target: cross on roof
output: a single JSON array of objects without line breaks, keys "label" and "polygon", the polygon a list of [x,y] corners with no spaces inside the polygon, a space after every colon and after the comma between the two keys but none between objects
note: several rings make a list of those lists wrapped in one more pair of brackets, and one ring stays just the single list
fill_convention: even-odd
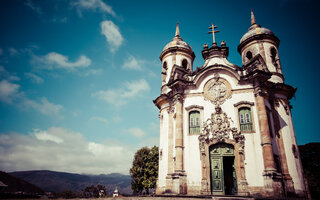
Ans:
[{"label": "cross on roof", "polygon": [[219,31],[220,30],[216,30],[214,29],[219,27],[218,26],[214,26],[213,22],[212,25],[208,28],[213,30],[208,32],[209,34],[212,33],[213,39],[213,43],[217,43],[215,41],[215,33],[218,33]]}]

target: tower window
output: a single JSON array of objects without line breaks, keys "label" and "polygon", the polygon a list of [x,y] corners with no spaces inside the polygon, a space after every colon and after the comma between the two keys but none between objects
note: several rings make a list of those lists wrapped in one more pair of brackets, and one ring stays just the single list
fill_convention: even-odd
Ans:
[{"label": "tower window", "polygon": [[183,59],[182,63],[182,67],[186,69],[187,69],[188,61],[185,59]]},{"label": "tower window", "polygon": [[167,62],[164,62],[163,64],[163,68],[166,69],[167,69]]},{"label": "tower window", "polygon": [[189,114],[189,133],[191,134],[200,133],[200,112],[198,111],[191,111]]},{"label": "tower window", "polygon": [[246,54],[246,58],[249,60],[251,60],[253,56],[251,52],[252,51],[248,51]]},{"label": "tower window", "polygon": [[275,48],[273,46],[270,50],[272,62],[275,63],[276,61],[277,52]]},{"label": "tower window", "polygon": [[240,130],[243,131],[251,131],[253,130],[251,114],[251,109],[247,107],[244,107],[239,109],[239,114]]},{"label": "tower window", "polygon": [[167,62],[164,62],[163,64],[161,76],[162,80],[162,82],[165,82],[166,77],[167,73]]}]

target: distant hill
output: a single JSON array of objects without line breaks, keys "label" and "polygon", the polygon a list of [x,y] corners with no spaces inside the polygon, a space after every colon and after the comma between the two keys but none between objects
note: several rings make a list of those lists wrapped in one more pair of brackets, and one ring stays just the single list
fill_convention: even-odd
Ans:
[{"label": "distant hill", "polygon": [[112,193],[116,187],[121,194],[132,194],[131,185],[131,178],[129,175],[125,175],[116,173],[105,175],[104,174],[98,175],[86,175],[69,173],[44,170],[38,171],[28,171],[10,172],[11,175],[22,179],[31,183],[41,188],[47,192],[60,192],[68,190],[75,191],[80,191],[84,189],[88,186],[101,184],[105,186],[108,194],[112,194]]},{"label": "distant hill", "polygon": [[45,192],[44,191],[38,187],[26,181],[22,180],[7,173],[3,172],[0,171],[0,179],[1,183],[0,190],[0,198],[11,197],[31,197],[37,195],[41,195]]},{"label": "distant hill", "polygon": [[305,177],[307,178],[310,192],[311,193],[312,199],[320,199],[320,173],[319,169],[320,165],[320,143],[318,142],[316,143],[310,143],[303,145],[299,145],[299,149],[302,163],[304,171]]}]

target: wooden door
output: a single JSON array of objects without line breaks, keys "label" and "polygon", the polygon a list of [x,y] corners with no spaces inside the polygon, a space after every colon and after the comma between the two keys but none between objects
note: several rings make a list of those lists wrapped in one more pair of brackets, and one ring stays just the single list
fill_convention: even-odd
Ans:
[{"label": "wooden door", "polygon": [[236,194],[237,190],[237,182],[235,170],[234,159],[234,149],[232,145],[227,144],[223,143],[219,143],[214,145],[210,147],[210,154],[211,176],[211,188],[212,194],[216,195],[235,194]]}]

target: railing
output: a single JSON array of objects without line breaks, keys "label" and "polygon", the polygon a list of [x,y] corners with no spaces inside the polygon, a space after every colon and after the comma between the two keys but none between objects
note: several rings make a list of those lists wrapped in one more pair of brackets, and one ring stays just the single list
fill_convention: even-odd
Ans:
[{"label": "railing", "polygon": [[190,129],[189,132],[191,134],[200,133],[200,126],[196,126],[188,128]]},{"label": "railing", "polygon": [[246,123],[244,124],[240,124],[240,130],[243,131],[252,131],[252,126],[253,128],[252,123]]}]

